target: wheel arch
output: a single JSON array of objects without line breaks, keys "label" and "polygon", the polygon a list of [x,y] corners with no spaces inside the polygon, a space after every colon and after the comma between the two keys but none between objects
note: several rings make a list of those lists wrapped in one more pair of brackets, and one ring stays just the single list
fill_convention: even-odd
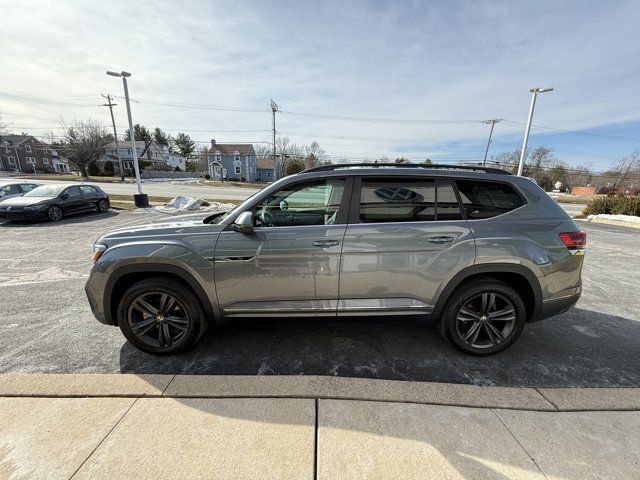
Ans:
[{"label": "wheel arch", "polygon": [[104,310],[107,322],[117,326],[117,310],[119,300],[127,289],[136,282],[152,277],[167,277],[178,281],[183,284],[193,292],[199,300],[207,317],[213,319],[217,317],[215,310],[211,302],[204,289],[196,279],[188,272],[180,267],[169,264],[138,264],[124,265],[117,268],[112,272],[105,287],[104,302]]},{"label": "wheel arch", "polygon": [[503,282],[514,288],[521,296],[527,312],[527,322],[533,322],[540,318],[542,310],[542,291],[539,280],[531,270],[524,266],[517,264],[488,264],[484,265],[474,265],[466,268],[457,273],[446,285],[442,290],[439,295],[432,313],[432,318],[438,319],[442,313],[451,294],[463,283],[480,278],[492,278]]}]

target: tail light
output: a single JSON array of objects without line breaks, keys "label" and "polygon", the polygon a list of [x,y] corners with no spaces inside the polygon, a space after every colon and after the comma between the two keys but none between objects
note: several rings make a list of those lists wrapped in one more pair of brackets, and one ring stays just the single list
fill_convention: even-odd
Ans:
[{"label": "tail light", "polygon": [[561,239],[566,246],[571,252],[573,254],[583,254],[584,250],[586,246],[586,233],[582,231],[575,231],[577,232],[560,233],[559,235]]}]

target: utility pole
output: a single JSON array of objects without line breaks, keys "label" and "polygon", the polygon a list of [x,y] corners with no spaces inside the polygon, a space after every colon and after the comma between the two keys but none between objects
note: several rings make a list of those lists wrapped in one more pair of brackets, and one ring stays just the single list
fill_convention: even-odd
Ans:
[{"label": "utility pole", "polygon": [[116,148],[117,155],[121,177],[121,181],[124,182],[124,173],[123,164],[120,156],[119,143],[113,111],[113,107],[118,105],[111,102],[111,98],[110,94],[105,95],[100,95],[108,100],[108,104],[103,104],[101,105],[109,107],[112,123]]},{"label": "utility pole", "polygon": [[270,103],[272,112],[272,122],[273,144],[273,156],[274,172],[274,176],[278,176],[277,166],[276,161],[277,163],[276,150],[276,113],[278,110],[278,105],[271,99]]},{"label": "utility pole", "polygon": [[495,124],[500,122],[503,119],[494,119],[490,120],[486,120],[481,123],[486,124],[491,124],[490,134],[488,140],[487,145],[485,151],[483,162],[483,166],[487,165],[486,164],[487,156],[492,137],[492,135],[494,128]]}]

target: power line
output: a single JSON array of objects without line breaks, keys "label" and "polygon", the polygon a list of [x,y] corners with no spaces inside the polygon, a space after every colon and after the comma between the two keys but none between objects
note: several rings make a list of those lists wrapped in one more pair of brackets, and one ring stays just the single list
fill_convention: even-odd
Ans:
[{"label": "power line", "polygon": [[[602,134],[593,132],[577,131],[556,128],[552,127],[537,125],[532,125],[533,128],[546,130],[555,131],[567,134],[601,137],[634,142],[640,142],[640,138],[635,138],[612,135],[606,134]],[[518,126],[525,126],[525,123],[509,120],[505,120],[505,123],[507,123]]]}]

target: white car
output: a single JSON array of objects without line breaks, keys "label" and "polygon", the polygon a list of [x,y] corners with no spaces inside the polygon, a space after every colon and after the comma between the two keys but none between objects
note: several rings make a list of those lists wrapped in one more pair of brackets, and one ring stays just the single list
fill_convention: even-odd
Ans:
[{"label": "white car", "polygon": [[30,182],[6,182],[8,181],[0,182],[0,203],[10,198],[17,197],[21,196],[39,186],[41,184]]}]

